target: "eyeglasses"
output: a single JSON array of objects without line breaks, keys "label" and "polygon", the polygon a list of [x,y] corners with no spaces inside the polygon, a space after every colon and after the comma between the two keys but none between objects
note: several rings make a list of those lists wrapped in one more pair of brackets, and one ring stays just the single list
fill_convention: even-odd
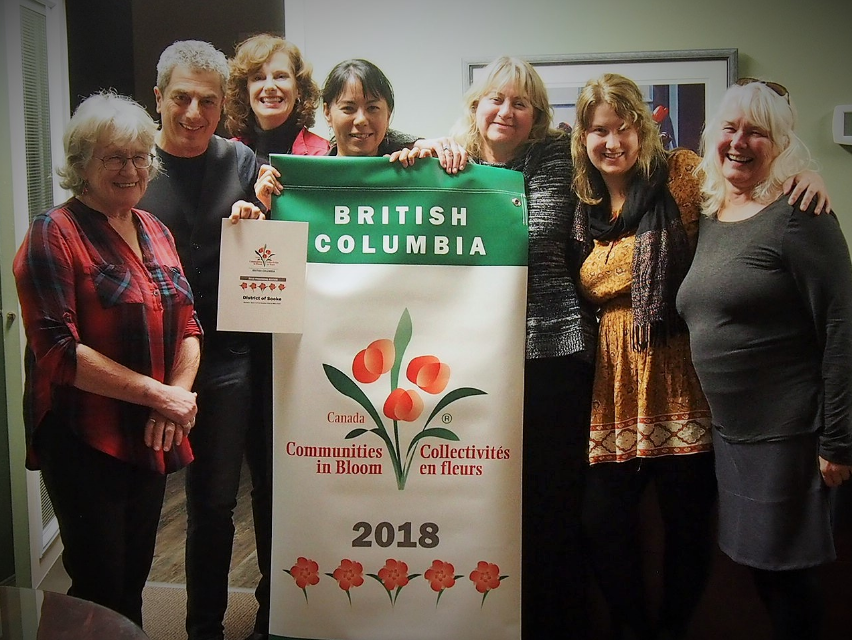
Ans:
[{"label": "eyeglasses", "polygon": [[765,81],[751,77],[741,77],[734,83],[739,86],[744,86],[753,83],[759,83],[766,86],[780,96],[786,99],[789,105],[790,98],[788,89],[779,83],[769,81]]},{"label": "eyeglasses", "polygon": [[121,171],[126,165],[128,161],[131,161],[134,167],[138,169],[147,169],[152,166],[154,159],[154,154],[148,154],[144,155],[136,155],[131,157],[127,157],[116,155],[105,157],[95,157],[103,163],[105,169],[112,171]]}]

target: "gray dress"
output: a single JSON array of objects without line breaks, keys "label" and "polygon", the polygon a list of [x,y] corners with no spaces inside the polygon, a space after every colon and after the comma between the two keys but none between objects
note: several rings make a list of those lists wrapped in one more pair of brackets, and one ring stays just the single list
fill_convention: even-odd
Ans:
[{"label": "gray dress", "polygon": [[817,456],[839,464],[852,464],[852,267],[847,246],[835,216],[798,211],[781,198],[750,218],[735,223],[704,217],[701,223],[695,259],[678,295],[678,309],[689,327],[694,366],[710,406],[713,420],[720,507],[719,546],[738,563],[767,569],[790,569],[816,565],[834,559],[827,490],[819,473]]}]

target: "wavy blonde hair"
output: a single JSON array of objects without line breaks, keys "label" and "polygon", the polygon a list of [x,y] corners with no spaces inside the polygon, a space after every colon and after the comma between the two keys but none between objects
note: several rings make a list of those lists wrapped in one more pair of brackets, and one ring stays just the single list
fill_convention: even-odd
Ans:
[{"label": "wavy blonde hair", "polygon": [[226,116],[226,127],[232,136],[250,139],[257,120],[251,108],[248,92],[248,78],[255,73],[277,52],[284,52],[290,61],[297,84],[298,99],[294,107],[298,127],[312,128],[315,123],[315,115],[319,102],[319,88],[312,76],[312,66],[304,60],[298,46],[280,37],[265,33],[253,36],[245,40],[237,46],[234,57],[229,61],[230,76],[226,87],[224,112]]},{"label": "wavy blonde hair", "polygon": [[565,134],[552,128],[552,110],[545,85],[537,71],[527,62],[516,57],[502,56],[489,63],[484,69],[481,77],[468,89],[463,98],[463,114],[453,127],[450,135],[470,153],[473,158],[478,159],[482,157],[483,139],[476,122],[476,111],[480,100],[492,91],[498,91],[507,86],[512,87],[514,91],[528,99],[534,110],[534,122],[529,136],[524,145],[541,141],[552,135],[560,136]]},{"label": "wavy blonde hair", "polygon": [[783,184],[787,179],[813,166],[813,161],[809,150],[795,133],[796,111],[789,101],[761,82],[757,81],[742,85],[733,85],[728,88],[717,111],[708,121],[702,134],[701,147],[703,158],[696,171],[703,171],[704,178],[701,189],[703,198],[702,211],[705,215],[713,216],[723,207],[727,190],[727,182],[722,173],[722,164],[716,149],[722,135],[724,124],[741,115],[750,123],[766,131],[773,148],[777,155],[771,164],[768,177],[753,189],[752,197],[755,201],[768,204],[781,196]]},{"label": "wavy blonde hair", "polygon": [[641,91],[634,81],[619,74],[607,73],[588,81],[579,94],[576,106],[576,119],[571,142],[574,171],[573,181],[574,189],[581,201],[593,205],[601,203],[603,183],[599,172],[592,163],[586,150],[586,137],[591,126],[596,106],[608,104],[627,125],[636,129],[638,134],[639,154],[634,170],[648,180],[655,167],[666,160],[658,126],[654,120]]}]

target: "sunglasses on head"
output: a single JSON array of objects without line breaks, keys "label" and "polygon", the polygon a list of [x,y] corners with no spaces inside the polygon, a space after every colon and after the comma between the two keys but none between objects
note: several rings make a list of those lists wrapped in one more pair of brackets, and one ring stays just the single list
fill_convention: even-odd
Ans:
[{"label": "sunglasses on head", "polygon": [[753,83],[759,83],[766,86],[778,95],[786,99],[789,105],[790,99],[788,89],[779,83],[769,81],[765,81],[751,77],[741,77],[735,83],[736,85],[743,86]]}]

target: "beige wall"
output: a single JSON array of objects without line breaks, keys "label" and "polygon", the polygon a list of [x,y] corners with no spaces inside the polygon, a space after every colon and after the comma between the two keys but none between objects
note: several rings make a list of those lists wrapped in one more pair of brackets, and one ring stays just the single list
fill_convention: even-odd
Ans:
[{"label": "beige wall", "polygon": [[[799,132],[818,161],[848,238],[852,239],[852,149],[832,143],[831,122],[834,105],[852,103],[852,3],[847,0],[814,0],[809,4],[786,0],[480,0],[356,0],[285,0],[286,36],[301,46],[320,84],[332,66],[346,57],[365,57],[384,69],[396,89],[397,105],[393,126],[404,131],[429,136],[445,133],[458,114],[462,89],[462,60],[489,59],[504,54],[527,56],[605,52],[724,48],[739,49],[739,74],[775,80],[787,86],[800,113]],[[321,117],[315,131],[328,134]]]}]

